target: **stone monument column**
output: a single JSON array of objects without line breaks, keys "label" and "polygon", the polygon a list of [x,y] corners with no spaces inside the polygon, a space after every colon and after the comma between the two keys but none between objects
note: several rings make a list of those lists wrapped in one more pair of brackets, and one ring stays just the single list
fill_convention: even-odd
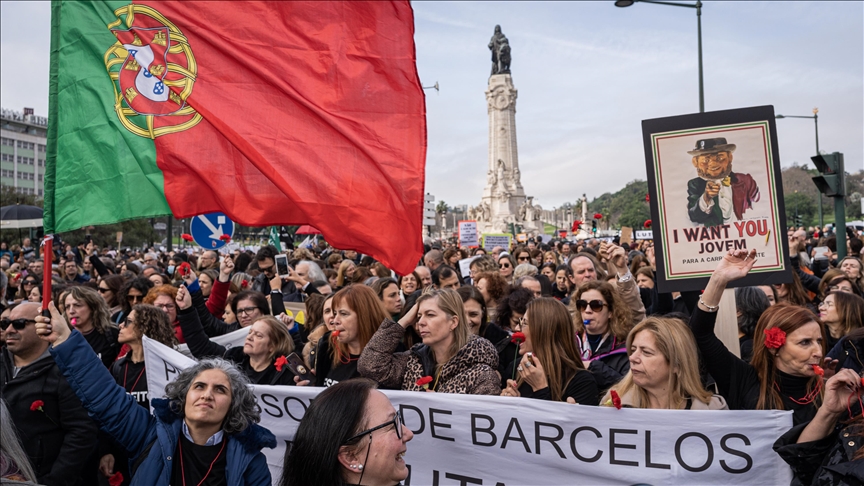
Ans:
[{"label": "stone monument column", "polygon": [[510,49],[509,42],[502,32],[500,26],[496,26],[494,34],[488,46],[492,53],[492,73],[488,81],[486,94],[489,132],[487,182],[477,214],[479,230],[485,233],[509,232],[509,222],[522,227],[524,231],[537,233],[542,232],[542,223],[539,218],[541,207],[533,205],[532,198],[527,198],[522,184],[519,166],[515,119],[517,92],[513,84],[510,68]]}]

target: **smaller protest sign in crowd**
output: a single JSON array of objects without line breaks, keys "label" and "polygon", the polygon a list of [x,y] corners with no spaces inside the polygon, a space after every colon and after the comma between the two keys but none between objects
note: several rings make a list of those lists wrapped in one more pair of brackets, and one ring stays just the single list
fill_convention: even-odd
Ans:
[{"label": "smaller protest sign in crowd", "polygon": [[[732,312],[720,308],[726,289],[748,276],[758,261],[755,250],[731,250],[718,261],[703,291],[660,292],[655,283],[655,256],[652,241],[534,240],[508,247],[460,247],[457,241],[427,241],[426,253],[413,272],[399,276],[370,256],[334,249],[324,241],[284,252],[268,246],[216,251],[99,248],[89,239],[76,247],[59,243],[49,255],[29,242],[2,248],[2,355],[0,361],[2,404],[2,477],[16,484],[74,485],[357,484],[732,484],[860,484],[864,477],[864,419],[861,402],[864,361],[864,306],[860,234],[815,234],[803,229],[789,231],[791,277],[786,283],[735,288]],[[737,323],[735,342],[720,339],[723,320]],[[48,312],[41,312],[44,279],[51,280]],[[837,245],[845,245],[850,256],[836,260]]]}]

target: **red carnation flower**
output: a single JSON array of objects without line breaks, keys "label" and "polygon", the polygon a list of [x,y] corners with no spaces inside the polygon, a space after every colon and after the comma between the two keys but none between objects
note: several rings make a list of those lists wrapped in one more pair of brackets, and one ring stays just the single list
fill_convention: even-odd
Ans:
[{"label": "red carnation flower", "polygon": [[222,234],[219,239],[227,243],[231,241],[231,237],[228,235],[226,234]]},{"label": "red carnation flower", "polygon": [[108,479],[109,486],[120,486],[123,482],[124,479],[122,474],[118,471],[111,475]]},{"label": "red carnation flower", "polygon": [[650,194],[646,194],[645,199],[646,202],[650,202]]},{"label": "red carnation flower", "polygon": [[611,398],[611,402],[614,407],[619,410],[622,408],[622,403],[620,397],[617,392],[618,391],[612,390],[610,392]]},{"label": "red carnation flower", "polygon": [[248,280],[244,279],[241,283],[241,288],[247,288],[249,284]]},{"label": "red carnation flower", "polygon": [[189,234],[183,233],[185,234],[181,234],[181,238],[189,242],[193,242],[194,240],[194,238]]},{"label": "red carnation flower", "polygon": [[43,411],[44,402],[41,400],[37,400],[33,402],[32,402],[30,406],[30,411]]},{"label": "red carnation flower", "polygon": [[517,345],[523,342],[525,342],[526,339],[524,333],[520,332],[514,332],[511,337],[511,342],[517,344]]},{"label": "red carnation flower", "polygon": [[191,270],[191,265],[187,262],[183,262],[177,269],[178,273],[182,276],[186,276]]},{"label": "red carnation flower", "polygon": [[284,365],[285,366],[288,362],[286,356],[282,355],[276,359],[274,364],[277,371],[281,372]]},{"label": "red carnation flower", "polygon": [[650,228],[651,228],[652,224],[652,220],[649,219],[645,221],[643,225],[645,229]]},{"label": "red carnation flower", "polygon": [[767,348],[772,349],[776,349],[780,347],[785,343],[786,339],[786,333],[781,329],[775,327],[773,328],[767,329],[764,331],[765,337],[764,343]]},{"label": "red carnation flower", "polygon": [[824,376],[824,369],[820,366],[816,364],[812,365],[813,370],[816,375],[822,377]]},{"label": "red carnation flower", "polygon": [[593,215],[593,219],[602,219],[602,217],[603,217],[601,213],[596,213]]},{"label": "red carnation flower", "polygon": [[418,379],[415,382],[418,387],[422,387],[425,391],[429,389],[429,385],[433,380],[434,379],[430,376],[424,376]]}]

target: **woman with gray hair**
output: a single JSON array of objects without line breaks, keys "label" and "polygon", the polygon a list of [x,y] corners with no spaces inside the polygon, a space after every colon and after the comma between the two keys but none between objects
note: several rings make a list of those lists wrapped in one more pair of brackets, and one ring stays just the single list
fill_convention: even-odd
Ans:
[{"label": "woman with gray hair", "polygon": [[52,303],[49,307],[51,318],[37,317],[36,332],[42,339],[52,344],[51,355],[84,406],[105,431],[127,450],[134,462],[132,466],[132,485],[207,484],[208,479],[224,478],[228,486],[253,485],[271,485],[271,478],[262,447],[276,447],[275,436],[268,430],[256,424],[260,418],[248,379],[229,362],[221,359],[206,359],[180,372],[176,379],[165,388],[166,399],[152,399],[153,415],[127,396],[125,391],[99,363],[98,359],[80,333],[71,329]]},{"label": "woman with gray hair", "polygon": [[20,442],[15,425],[8,410],[5,400],[0,399],[0,474],[3,484],[7,484],[6,480],[10,480],[9,484],[36,484],[36,476],[30,464],[29,459]]}]

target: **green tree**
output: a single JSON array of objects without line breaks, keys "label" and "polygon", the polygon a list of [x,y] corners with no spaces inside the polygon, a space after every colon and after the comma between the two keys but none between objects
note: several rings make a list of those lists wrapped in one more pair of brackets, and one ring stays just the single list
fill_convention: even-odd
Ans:
[{"label": "green tree", "polygon": [[796,191],[784,194],[784,198],[787,226],[797,225],[795,221],[796,215],[800,216],[803,226],[809,226],[818,223],[816,216],[816,210],[815,203],[810,196]]}]

